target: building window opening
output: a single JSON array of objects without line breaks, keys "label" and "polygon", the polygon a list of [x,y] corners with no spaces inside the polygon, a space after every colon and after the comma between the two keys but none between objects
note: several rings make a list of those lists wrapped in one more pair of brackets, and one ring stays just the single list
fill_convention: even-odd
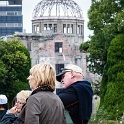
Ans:
[{"label": "building window opening", "polygon": [[83,35],[83,26],[81,24],[81,35]]},{"label": "building window opening", "polygon": [[37,25],[37,33],[39,33],[39,25]]},{"label": "building window opening", "polygon": [[71,34],[73,34],[73,24],[71,24],[70,31]]},{"label": "building window opening", "polygon": [[55,52],[60,52],[60,49],[62,49],[62,42],[55,42]]},{"label": "building window opening", "polygon": [[60,73],[62,68],[64,68],[64,64],[56,64],[55,66],[56,70],[56,74],[59,74]]},{"label": "building window opening", "polygon": [[53,30],[54,28],[54,33],[57,32],[57,24],[54,24]]},{"label": "building window opening", "polygon": [[77,34],[80,34],[80,25],[78,25],[77,30]]},{"label": "building window opening", "polygon": [[14,12],[10,11],[8,11],[7,14],[9,16],[14,16],[15,15]]},{"label": "building window opening", "polygon": [[34,32],[36,32],[37,28],[35,24],[34,27]]},{"label": "building window opening", "polygon": [[52,30],[52,24],[49,24],[48,26],[48,30]]},{"label": "building window opening", "polygon": [[34,29],[35,33],[39,33],[39,25],[34,25]]},{"label": "building window opening", "polygon": [[44,24],[44,30],[47,30],[47,24]]},{"label": "building window opening", "polygon": [[66,33],[66,24],[63,24],[63,33]]},{"label": "building window opening", "polygon": [[67,24],[67,33],[70,33],[70,24]]}]

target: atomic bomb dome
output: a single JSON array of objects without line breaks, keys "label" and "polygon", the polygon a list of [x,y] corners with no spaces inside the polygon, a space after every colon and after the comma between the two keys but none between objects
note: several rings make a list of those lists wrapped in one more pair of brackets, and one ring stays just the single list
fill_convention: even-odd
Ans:
[{"label": "atomic bomb dome", "polygon": [[78,4],[71,0],[43,0],[37,4],[34,9],[33,14],[33,18],[37,17],[50,16],[60,16],[71,17],[75,17],[82,18],[83,16],[82,11],[79,5]]},{"label": "atomic bomb dome", "polygon": [[[79,5],[72,0],[43,0],[37,4],[34,9],[32,15],[32,33],[39,33],[48,32],[56,34],[61,32],[62,33],[67,36],[68,35],[72,36],[70,37],[74,37],[79,38],[76,40],[80,43],[82,43],[84,38],[84,26],[83,13]],[[73,42],[72,39],[71,42]]]},{"label": "atomic bomb dome", "polygon": [[[23,33],[17,34],[22,40],[22,42],[27,48],[30,52],[30,54],[32,66],[44,62],[49,62],[55,67],[57,75],[61,70],[61,68],[63,68],[68,64],[75,64],[83,68],[83,75],[89,75],[87,76],[88,78],[90,74],[87,68],[87,64],[86,60],[87,56],[87,53],[84,53],[80,52],[79,48],[80,44],[84,42],[84,21],[82,11],[79,5],[72,0],[43,0],[37,4],[34,9],[32,13],[32,33]],[[61,86],[62,85],[57,82],[55,87],[60,88]]]},{"label": "atomic bomb dome", "polygon": [[79,50],[79,45],[84,42],[84,26],[83,13],[79,5],[72,0],[43,0],[37,4],[34,9],[32,15],[32,38],[29,43],[31,47],[32,65],[46,61],[47,61],[53,64],[56,69],[57,74],[66,64],[71,63],[78,65],[79,65],[81,68],[83,59],[82,58],[82,54]]}]

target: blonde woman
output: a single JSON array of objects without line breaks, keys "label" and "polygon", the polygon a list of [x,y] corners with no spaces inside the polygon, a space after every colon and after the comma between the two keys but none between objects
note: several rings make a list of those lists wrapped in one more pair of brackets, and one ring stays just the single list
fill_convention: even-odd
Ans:
[{"label": "blonde woman", "polygon": [[14,107],[13,107],[8,111],[7,112],[3,117],[0,124],[18,124],[18,115],[20,112],[23,106],[25,105],[26,101],[26,100],[30,95],[32,91],[27,90],[23,90],[21,91],[16,95],[16,99]]},{"label": "blonde woman", "polygon": [[26,104],[23,108],[19,116],[19,124],[57,124],[65,124],[64,109],[64,108],[63,104],[58,96],[54,93],[52,92],[55,90],[55,86],[56,74],[55,70],[51,64],[47,63],[42,63],[44,64],[38,64],[34,66],[30,69],[30,75],[28,78],[30,87],[33,91],[31,95],[28,99]]}]

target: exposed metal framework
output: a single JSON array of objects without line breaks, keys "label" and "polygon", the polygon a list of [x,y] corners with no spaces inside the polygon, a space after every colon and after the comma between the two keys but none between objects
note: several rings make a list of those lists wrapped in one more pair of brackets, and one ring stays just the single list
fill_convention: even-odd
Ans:
[{"label": "exposed metal framework", "polygon": [[83,18],[83,14],[81,9],[79,5],[72,0],[42,0],[42,1],[38,3],[35,7],[33,11],[33,18],[37,17],[50,16],[63,16]]}]

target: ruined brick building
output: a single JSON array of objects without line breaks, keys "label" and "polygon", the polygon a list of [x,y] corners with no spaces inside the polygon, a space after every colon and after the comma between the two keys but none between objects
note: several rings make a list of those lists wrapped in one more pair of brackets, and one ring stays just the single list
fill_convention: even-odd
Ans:
[{"label": "ruined brick building", "polygon": [[32,24],[32,33],[26,33],[16,32],[15,34],[21,38],[22,42],[27,48],[30,52],[31,62],[32,62],[32,66],[39,63],[44,62],[49,62],[56,68],[56,72],[59,73],[61,68],[62,68],[68,64],[72,63],[77,65],[83,68],[84,73],[84,77],[89,76],[89,72],[87,68],[86,57],[86,53],[81,53],[79,50],[79,45],[84,42],[84,21],[82,11],[79,5],[73,1],[71,0],[42,0],[42,1],[38,3],[35,7],[33,11]]}]

